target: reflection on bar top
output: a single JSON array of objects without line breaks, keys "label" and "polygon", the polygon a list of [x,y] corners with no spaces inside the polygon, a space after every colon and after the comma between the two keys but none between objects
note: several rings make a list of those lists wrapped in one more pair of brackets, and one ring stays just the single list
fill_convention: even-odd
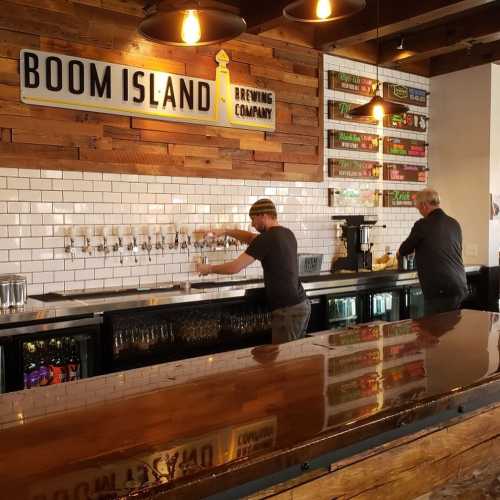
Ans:
[{"label": "reflection on bar top", "polygon": [[[82,498],[96,498],[105,491],[113,497],[155,488],[170,489],[195,479],[218,473],[235,466],[269,458],[271,452],[298,449],[303,445],[350,430],[354,440],[361,423],[380,422],[403,408],[411,408],[424,400],[430,402],[473,386],[479,389],[485,382],[499,379],[499,314],[480,311],[464,310],[431,316],[423,319],[361,325],[341,331],[329,331],[298,341],[277,346],[268,345],[232,352],[233,362],[221,369],[221,363],[226,363],[228,352],[184,362],[198,367],[192,376],[166,388],[134,397],[62,414],[0,431],[0,487],[8,499],[52,499],[57,491],[75,492],[79,487]],[[178,363],[169,363],[174,373]]]}]

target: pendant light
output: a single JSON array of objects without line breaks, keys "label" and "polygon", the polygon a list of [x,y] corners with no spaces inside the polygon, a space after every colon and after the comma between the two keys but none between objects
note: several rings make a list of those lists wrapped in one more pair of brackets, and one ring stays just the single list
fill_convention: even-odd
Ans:
[{"label": "pendant light", "polygon": [[176,2],[172,5],[170,0],[159,0],[146,8],[146,16],[139,25],[139,32],[146,38],[161,43],[180,46],[200,46],[218,43],[237,37],[246,30],[246,22],[242,17],[224,8],[223,4],[215,6],[211,3],[210,7],[202,7],[199,1],[184,0]]},{"label": "pendant light", "polygon": [[376,78],[376,88],[374,92],[374,95],[368,103],[354,108],[349,111],[349,115],[354,116],[364,116],[373,118],[378,121],[382,120],[384,116],[388,115],[401,114],[408,112],[409,108],[407,106],[384,99],[380,94],[380,84],[378,76],[379,67],[378,66],[380,46],[379,37],[380,11],[380,0],[377,0],[377,26],[376,37],[377,43]]},{"label": "pendant light", "polygon": [[294,21],[313,23],[319,23],[337,20],[348,17],[355,14],[365,8],[366,4],[366,0],[298,0],[287,5],[283,10],[284,17]]}]

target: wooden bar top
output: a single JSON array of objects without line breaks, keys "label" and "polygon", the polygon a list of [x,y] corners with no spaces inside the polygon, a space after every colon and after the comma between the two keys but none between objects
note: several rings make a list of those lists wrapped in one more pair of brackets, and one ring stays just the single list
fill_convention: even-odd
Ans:
[{"label": "wooden bar top", "polygon": [[[218,361],[228,360],[228,352],[202,359],[203,368],[193,380],[152,392],[145,385],[143,394],[127,399],[63,413],[0,431],[0,498],[23,500],[70,500],[125,497],[155,491],[164,491],[161,498],[198,498],[284,468],[340,446],[348,445],[394,426],[389,417],[422,407],[433,408],[431,403],[480,389],[499,381],[499,314],[479,311],[463,310],[420,319],[358,326],[347,330],[327,332],[287,344],[234,351],[226,371]],[[187,362],[201,364],[199,358]]]}]

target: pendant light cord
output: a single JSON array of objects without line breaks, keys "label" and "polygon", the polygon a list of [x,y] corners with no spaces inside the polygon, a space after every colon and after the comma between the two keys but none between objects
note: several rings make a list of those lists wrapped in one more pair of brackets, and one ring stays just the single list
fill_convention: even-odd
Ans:
[{"label": "pendant light cord", "polygon": [[376,73],[377,89],[378,91],[379,83],[379,69],[380,47],[379,35],[380,13],[380,0],[377,0],[376,24],[376,41],[377,45],[376,52]]}]

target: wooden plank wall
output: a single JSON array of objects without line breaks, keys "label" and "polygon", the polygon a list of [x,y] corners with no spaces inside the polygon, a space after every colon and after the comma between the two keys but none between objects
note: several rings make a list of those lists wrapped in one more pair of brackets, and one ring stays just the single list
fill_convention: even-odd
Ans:
[{"label": "wooden plank wall", "polygon": [[[0,166],[163,175],[215,177],[247,179],[320,181],[323,177],[322,71],[320,54],[314,50],[248,34],[222,45],[195,49],[171,47],[146,41],[135,31],[142,15],[143,0],[3,0],[0,12]],[[215,54],[222,47],[229,53],[232,82],[270,89],[277,93],[277,125],[275,133],[259,132],[200,125],[180,124],[170,122],[26,105],[20,102],[19,78],[19,53],[22,48],[36,49],[215,80]]]}]

